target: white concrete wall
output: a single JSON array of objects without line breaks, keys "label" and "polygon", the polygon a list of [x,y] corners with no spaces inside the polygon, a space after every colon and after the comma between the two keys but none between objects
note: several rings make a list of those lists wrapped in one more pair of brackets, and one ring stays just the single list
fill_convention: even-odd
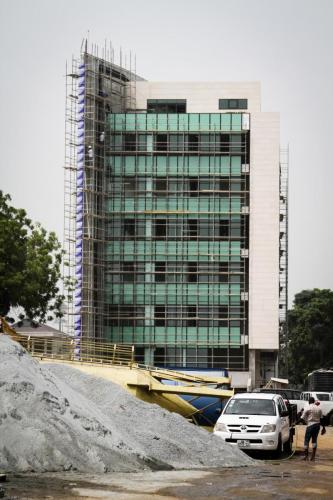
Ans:
[{"label": "white concrete wall", "polygon": [[249,261],[249,349],[272,350],[278,349],[279,345],[279,113],[251,113],[250,185],[250,238]]},{"label": "white concrete wall", "polygon": [[248,98],[248,111],[260,112],[260,82],[153,82],[143,81],[136,83],[136,105],[137,109],[146,109],[147,99],[187,99],[187,113],[201,113],[228,112],[228,110],[219,110],[218,105],[218,100],[224,98]]}]

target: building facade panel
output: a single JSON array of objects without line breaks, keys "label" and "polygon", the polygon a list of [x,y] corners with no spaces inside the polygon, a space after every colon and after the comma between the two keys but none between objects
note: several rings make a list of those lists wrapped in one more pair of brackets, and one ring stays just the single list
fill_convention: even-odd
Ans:
[{"label": "building facade panel", "polygon": [[260,82],[156,82],[147,81],[136,83],[136,109],[146,109],[147,105],[147,99],[187,99],[187,113],[214,113],[219,111],[218,106],[218,101],[223,97],[239,99],[246,97],[248,100],[248,110],[251,112],[260,112]]},{"label": "building facade panel", "polygon": [[109,282],[106,286],[106,302],[112,310],[115,322],[107,328],[113,340],[132,341],[143,354],[159,364],[196,367],[206,365],[212,367],[233,366],[239,369],[247,369],[247,327],[244,296],[247,290],[247,276],[241,250],[248,246],[247,215],[242,209],[248,205],[248,174],[242,172],[242,164],[248,160],[248,131],[243,130],[243,113],[127,113],[109,115],[107,135],[108,145],[107,163],[110,194],[106,204],[110,227],[106,253],[110,264],[107,271]]},{"label": "building facade panel", "polygon": [[279,257],[280,245],[279,226],[280,222],[279,181],[279,115],[275,113],[252,113],[251,118],[251,134],[250,219],[249,277],[249,339],[250,349],[273,350],[278,350],[279,346]]}]

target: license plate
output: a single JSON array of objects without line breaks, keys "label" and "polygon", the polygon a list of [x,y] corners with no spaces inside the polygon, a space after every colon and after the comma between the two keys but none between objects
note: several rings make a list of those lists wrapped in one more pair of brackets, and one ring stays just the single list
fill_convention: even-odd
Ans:
[{"label": "license plate", "polygon": [[238,447],[245,448],[250,446],[250,441],[248,440],[237,440],[237,443]]}]

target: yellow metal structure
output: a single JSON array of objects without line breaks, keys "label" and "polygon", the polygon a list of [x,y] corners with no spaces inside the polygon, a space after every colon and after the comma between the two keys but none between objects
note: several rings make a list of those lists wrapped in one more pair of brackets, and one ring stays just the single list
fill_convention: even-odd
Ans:
[{"label": "yellow metal structure", "polygon": [[[97,376],[118,384],[140,399],[150,403],[158,404],[162,407],[186,417],[196,423],[196,416],[209,406],[199,410],[190,403],[200,397],[212,397],[222,399],[228,399],[234,394],[230,388],[230,377],[220,377],[198,376],[139,364],[134,361],[134,346],[81,340],[78,347],[77,341],[73,339],[56,339],[36,338],[20,335],[2,318],[3,331],[17,341],[32,355],[44,363],[55,363],[66,364],[87,374]],[[190,395],[194,397],[189,401],[185,401],[179,395]],[[213,423],[207,422],[208,426]]]}]

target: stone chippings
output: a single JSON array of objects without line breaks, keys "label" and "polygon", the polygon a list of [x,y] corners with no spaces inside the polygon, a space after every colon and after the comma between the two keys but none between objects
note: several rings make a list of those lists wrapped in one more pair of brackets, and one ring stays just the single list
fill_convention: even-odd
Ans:
[{"label": "stone chippings", "polygon": [[182,469],[242,466],[252,464],[251,460],[239,450],[224,442],[219,438],[189,423],[181,416],[140,400],[130,394],[118,385],[97,377],[87,375],[69,366],[58,364],[39,364],[17,343],[5,335],[0,335],[0,469],[19,472],[30,471],[38,472],[72,470],[97,473],[110,471],[125,472],[147,469]]}]

